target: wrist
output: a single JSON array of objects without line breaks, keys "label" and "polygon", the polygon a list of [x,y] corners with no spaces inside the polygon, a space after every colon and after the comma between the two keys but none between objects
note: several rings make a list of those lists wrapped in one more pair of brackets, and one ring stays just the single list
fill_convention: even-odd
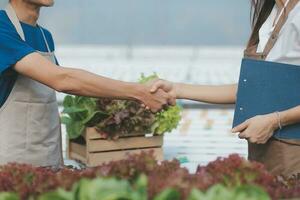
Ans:
[{"label": "wrist", "polygon": [[174,83],[173,85],[176,97],[176,99],[184,99],[184,96],[182,92],[183,91],[182,88],[182,84],[178,83]]},{"label": "wrist", "polygon": [[269,113],[271,114],[266,115],[269,119],[269,123],[274,131],[275,130],[276,130],[280,128],[279,122],[278,115],[275,111],[274,113]]},{"label": "wrist", "polygon": [[144,85],[136,83],[131,83],[133,84],[129,84],[128,88],[129,89],[124,91],[129,91],[128,94],[128,98],[130,99],[139,100],[137,101],[142,101],[143,97],[145,94],[146,89]]},{"label": "wrist", "polygon": [[288,111],[281,111],[283,112],[279,112],[281,121],[281,125],[284,126],[288,125],[290,123],[288,117]]}]

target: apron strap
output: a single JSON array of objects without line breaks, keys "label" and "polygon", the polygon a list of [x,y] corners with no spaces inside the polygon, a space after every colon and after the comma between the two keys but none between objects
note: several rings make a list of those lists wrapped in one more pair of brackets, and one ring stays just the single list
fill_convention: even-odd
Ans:
[{"label": "apron strap", "polygon": [[48,53],[49,52],[50,54],[51,51],[48,43],[44,32],[42,28],[39,26],[38,26],[41,32],[47,48]]},{"label": "apron strap", "polygon": [[292,9],[296,6],[299,1],[300,0],[288,0],[286,4],[282,10],[277,21],[274,29],[263,51],[263,55],[266,57],[268,55],[278,39],[279,34],[283,26],[287,20],[288,18],[288,16]]},{"label": "apron strap", "polygon": [[[14,9],[13,8],[10,3],[6,6],[5,10],[10,20],[14,26],[17,32],[23,41],[25,41],[25,37],[24,32],[22,28],[19,20]],[[38,25],[37,25],[39,28],[42,34],[47,50],[50,54],[51,51],[47,40],[44,33],[43,29]]]},{"label": "apron strap", "polygon": [[[259,56],[261,59],[265,59],[268,55],[274,46],[278,38],[280,32],[287,19],[289,14],[299,1],[300,0],[287,0],[287,1],[282,9],[278,18],[276,21],[276,24],[273,31],[272,32],[271,36],[267,42],[267,43],[263,51]],[[265,21],[266,21],[270,14],[273,8],[272,8],[268,10],[263,7],[258,18],[257,22],[256,22],[254,27],[249,41],[247,45],[247,49],[245,51],[245,56],[248,56],[249,52],[254,55],[255,54],[256,54],[258,42],[259,42],[259,31]]]},{"label": "apron strap", "polygon": [[10,20],[14,26],[17,32],[23,41],[25,41],[25,36],[19,20],[17,16],[15,11],[11,5],[12,4],[8,4],[5,9],[6,12]]}]

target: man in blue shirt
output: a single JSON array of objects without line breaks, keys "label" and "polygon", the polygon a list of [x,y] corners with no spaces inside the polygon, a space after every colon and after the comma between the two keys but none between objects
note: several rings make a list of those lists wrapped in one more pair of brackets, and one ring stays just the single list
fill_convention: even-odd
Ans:
[{"label": "man in blue shirt", "polygon": [[62,164],[61,154],[60,127],[55,91],[63,92],[78,95],[96,97],[103,97],[127,99],[132,99],[140,101],[147,106],[154,112],[160,110],[165,104],[173,103],[174,99],[171,95],[161,90],[155,93],[150,93],[150,86],[133,83],[122,82],[93,74],[83,70],[63,67],[57,65],[57,61],[54,55],[54,43],[50,32],[45,29],[40,27],[37,22],[39,16],[40,8],[44,6],[53,6],[54,0],[11,0],[5,11],[0,11],[0,130],[0,164],[4,164],[8,162],[20,162],[27,163],[39,166],[58,166]]}]

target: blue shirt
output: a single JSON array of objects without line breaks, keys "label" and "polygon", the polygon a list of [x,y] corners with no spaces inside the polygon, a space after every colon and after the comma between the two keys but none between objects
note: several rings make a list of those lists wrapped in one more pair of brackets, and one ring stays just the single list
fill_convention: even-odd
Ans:
[{"label": "blue shirt", "polygon": [[[14,85],[15,81],[17,77],[17,72],[11,67],[20,60],[27,55],[32,53],[36,51],[47,52],[47,47],[43,38],[43,36],[39,27],[26,24],[21,22],[21,26],[23,30],[25,37],[26,42],[22,40],[13,25],[10,21],[5,11],[0,10],[0,107],[4,104],[10,93]],[[47,30],[43,28],[50,50],[54,52],[54,44],[53,39],[51,33]],[[8,74],[8,73],[13,75],[9,76],[5,76],[2,74]]]}]

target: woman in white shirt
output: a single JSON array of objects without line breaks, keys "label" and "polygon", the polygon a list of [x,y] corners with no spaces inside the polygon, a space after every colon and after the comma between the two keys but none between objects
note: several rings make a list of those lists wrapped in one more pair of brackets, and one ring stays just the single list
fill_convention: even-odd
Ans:
[{"label": "woman in white shirt", "polygon": [[[296,0],[252,0],[253,10],[253,31],[247,47],[245,51],[245,57],[276,62],[296,65],[300,66],[300,3]],[[233,128],[232,132],[239,133],[239,137],[249,140],[249,159],[261,162],[274,174],[286,176],[290,176],[300,173],[300,140],[282,140],[272,137],[273,133],[280,127],[300,122],[300,106],[299,106],[277,113],[256,116]],[[180,99],[187,99],[210,103],[223,104],[232,104],[236,102],[237,84],[217,86],[193,85],[178,83],[173,83],[161,80],[155,83],[151,91],[153,92],[161,88]]]}]

